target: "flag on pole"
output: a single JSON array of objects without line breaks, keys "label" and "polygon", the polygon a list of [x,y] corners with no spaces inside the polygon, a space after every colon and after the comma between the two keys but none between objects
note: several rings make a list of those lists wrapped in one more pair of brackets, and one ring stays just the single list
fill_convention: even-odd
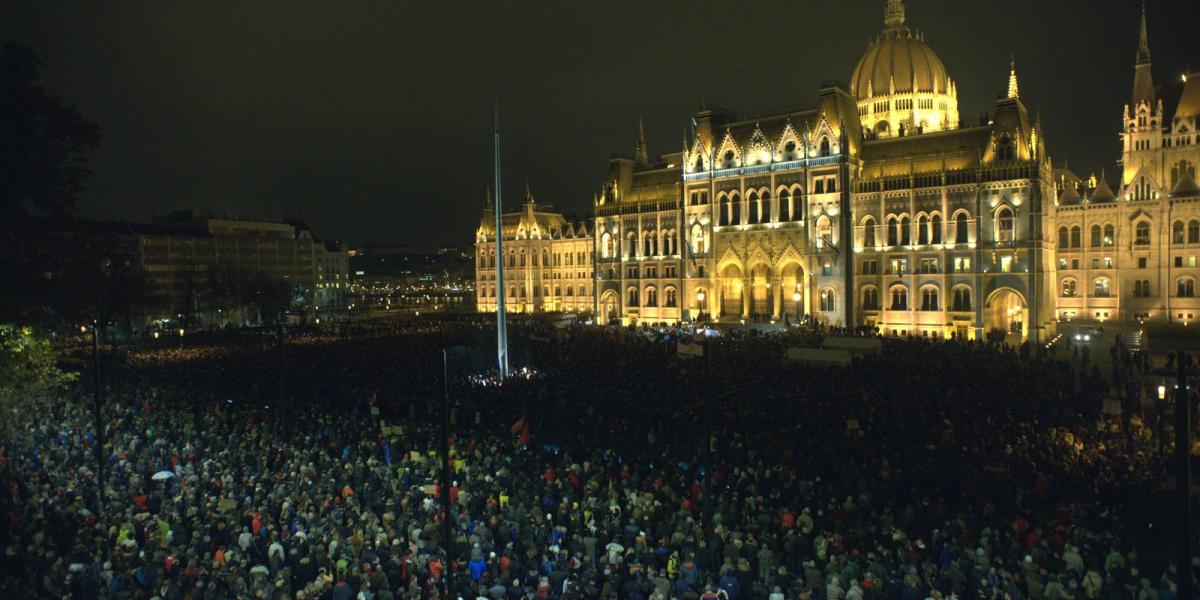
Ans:
[{"label": "flag on pole", "polygon": [[520,434],[520,442],[523,446],[529,443],[531,436],[531,428],[526,417],[523,416],[515,422],[510,429],[511,434]]}]

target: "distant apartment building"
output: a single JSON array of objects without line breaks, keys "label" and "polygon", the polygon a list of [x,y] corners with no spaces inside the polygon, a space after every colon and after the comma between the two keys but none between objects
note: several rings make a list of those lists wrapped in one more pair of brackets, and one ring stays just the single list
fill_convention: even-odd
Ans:
[{"label": "distant apartment building", "polygon": [[218,218],[191,209],[153,218],[150,223],[94,222],[87,227],[88,234],[111,236],[144,272],[154,306],[152,311],[166,316],[203,313],[220,307],[238,281],[254,277],[265,277],[291,285],[298,308],[322,307],[336,310],[345,307],[349,271],[347,251],[337,243],[317,240],[310,229],[301,221],[279,222]]}]

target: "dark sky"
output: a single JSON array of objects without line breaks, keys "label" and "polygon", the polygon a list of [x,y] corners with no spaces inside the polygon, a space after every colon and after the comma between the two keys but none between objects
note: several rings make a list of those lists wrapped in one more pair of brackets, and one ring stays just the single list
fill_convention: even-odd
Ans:
[{"label": "dark sky", "polygon": [[[528,180],[537,199],[585,215],[612,153],[632,154],[638,114],[643,114],[652,154],[678,150],[691,110],[704,98],[745,114],[813,106],[822,79],[847,81],[869,38],[881,31],[884,0],[723,2],[683,1],[585,2],[400,1],[56,2],[0,2],[0,38],[30,43],[46,63],[45,84],[103,127],[104,144],[91,163],[95,174],[80,209],[84,215],[142,220],[157,212],[193,207],[257,217],[304,216],[321,237],[428,245],[470,243],[491,173],[493,94],[499,93],[502,112],[505,196],[515,204]],[[1140,2],[1136,0],[907,0],[909,24],[922,31],[958,83],[963,117],[987,111],[1006,84],[1009,55],[1015,54],[1023,97],[1033,110],[1040,108],[1052,155],[1082,174],[1115,164],[1122,106],[1130,94]],[[1155,78],[1177,77],[1190,64],[1200,69],[1200,1],[1148,0]]]}]

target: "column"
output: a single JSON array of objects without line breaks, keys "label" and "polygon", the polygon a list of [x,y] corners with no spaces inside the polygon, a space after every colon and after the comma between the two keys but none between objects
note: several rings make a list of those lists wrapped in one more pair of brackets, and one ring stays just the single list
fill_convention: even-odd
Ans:
[{"label": "column", "polygon": [[741,296],[742,310],[741,319],[748,319],[750,315],[750,308],[752,300],[751,291],[752,293],[752,279],[744,276],[741,288]]},{"label": "column", "polygon": [[783,291],[781,286],[782,278],[778,276],[776,276],[771,279],[772,293],[772,319],[777,320],[781,318]]}]

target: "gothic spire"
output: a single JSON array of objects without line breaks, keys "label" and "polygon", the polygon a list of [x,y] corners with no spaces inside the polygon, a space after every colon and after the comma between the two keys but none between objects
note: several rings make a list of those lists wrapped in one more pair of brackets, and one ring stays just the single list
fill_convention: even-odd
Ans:
[{"label": "gothic spire", "polygon": [[1015,58],[1010,57],[1010,73],[1007,96],[1009,98],[1019,98],[1019,89],[1016,71],[1015,70]]},{"label": "gothic spire", "polygon": [[643,120],[641,115],[639,113],[638,128],[638,142],[635,151],[635,161],[639,164],[644,165],[648,164],[648,153],[644,130]]},{"label": "gothic spire", "polygon": [[490,186],[487,186],[485,193],[485,210],[490,211],[494,209],[492,200]]},{"label": "gothic spire", "polygon": [[1139,44],[1137,54],[1132,96],[1132,102],[1135,107],[1143,101],[1153,106],[1155,96],[1151,70],[1151,58],[1148,40],[1148,31],[1145,5],[1143,1],[1140,27]]},{"label": "gothic spire", "polygon": [[1139,44],[1137,56],[1137,65],[1140,66],[1144,64],[1149,65],[1151,60],[1151,56],[1148,41],[1148,33],[1147,20],[1144,0],[1143,0],[1141,18]]}]

